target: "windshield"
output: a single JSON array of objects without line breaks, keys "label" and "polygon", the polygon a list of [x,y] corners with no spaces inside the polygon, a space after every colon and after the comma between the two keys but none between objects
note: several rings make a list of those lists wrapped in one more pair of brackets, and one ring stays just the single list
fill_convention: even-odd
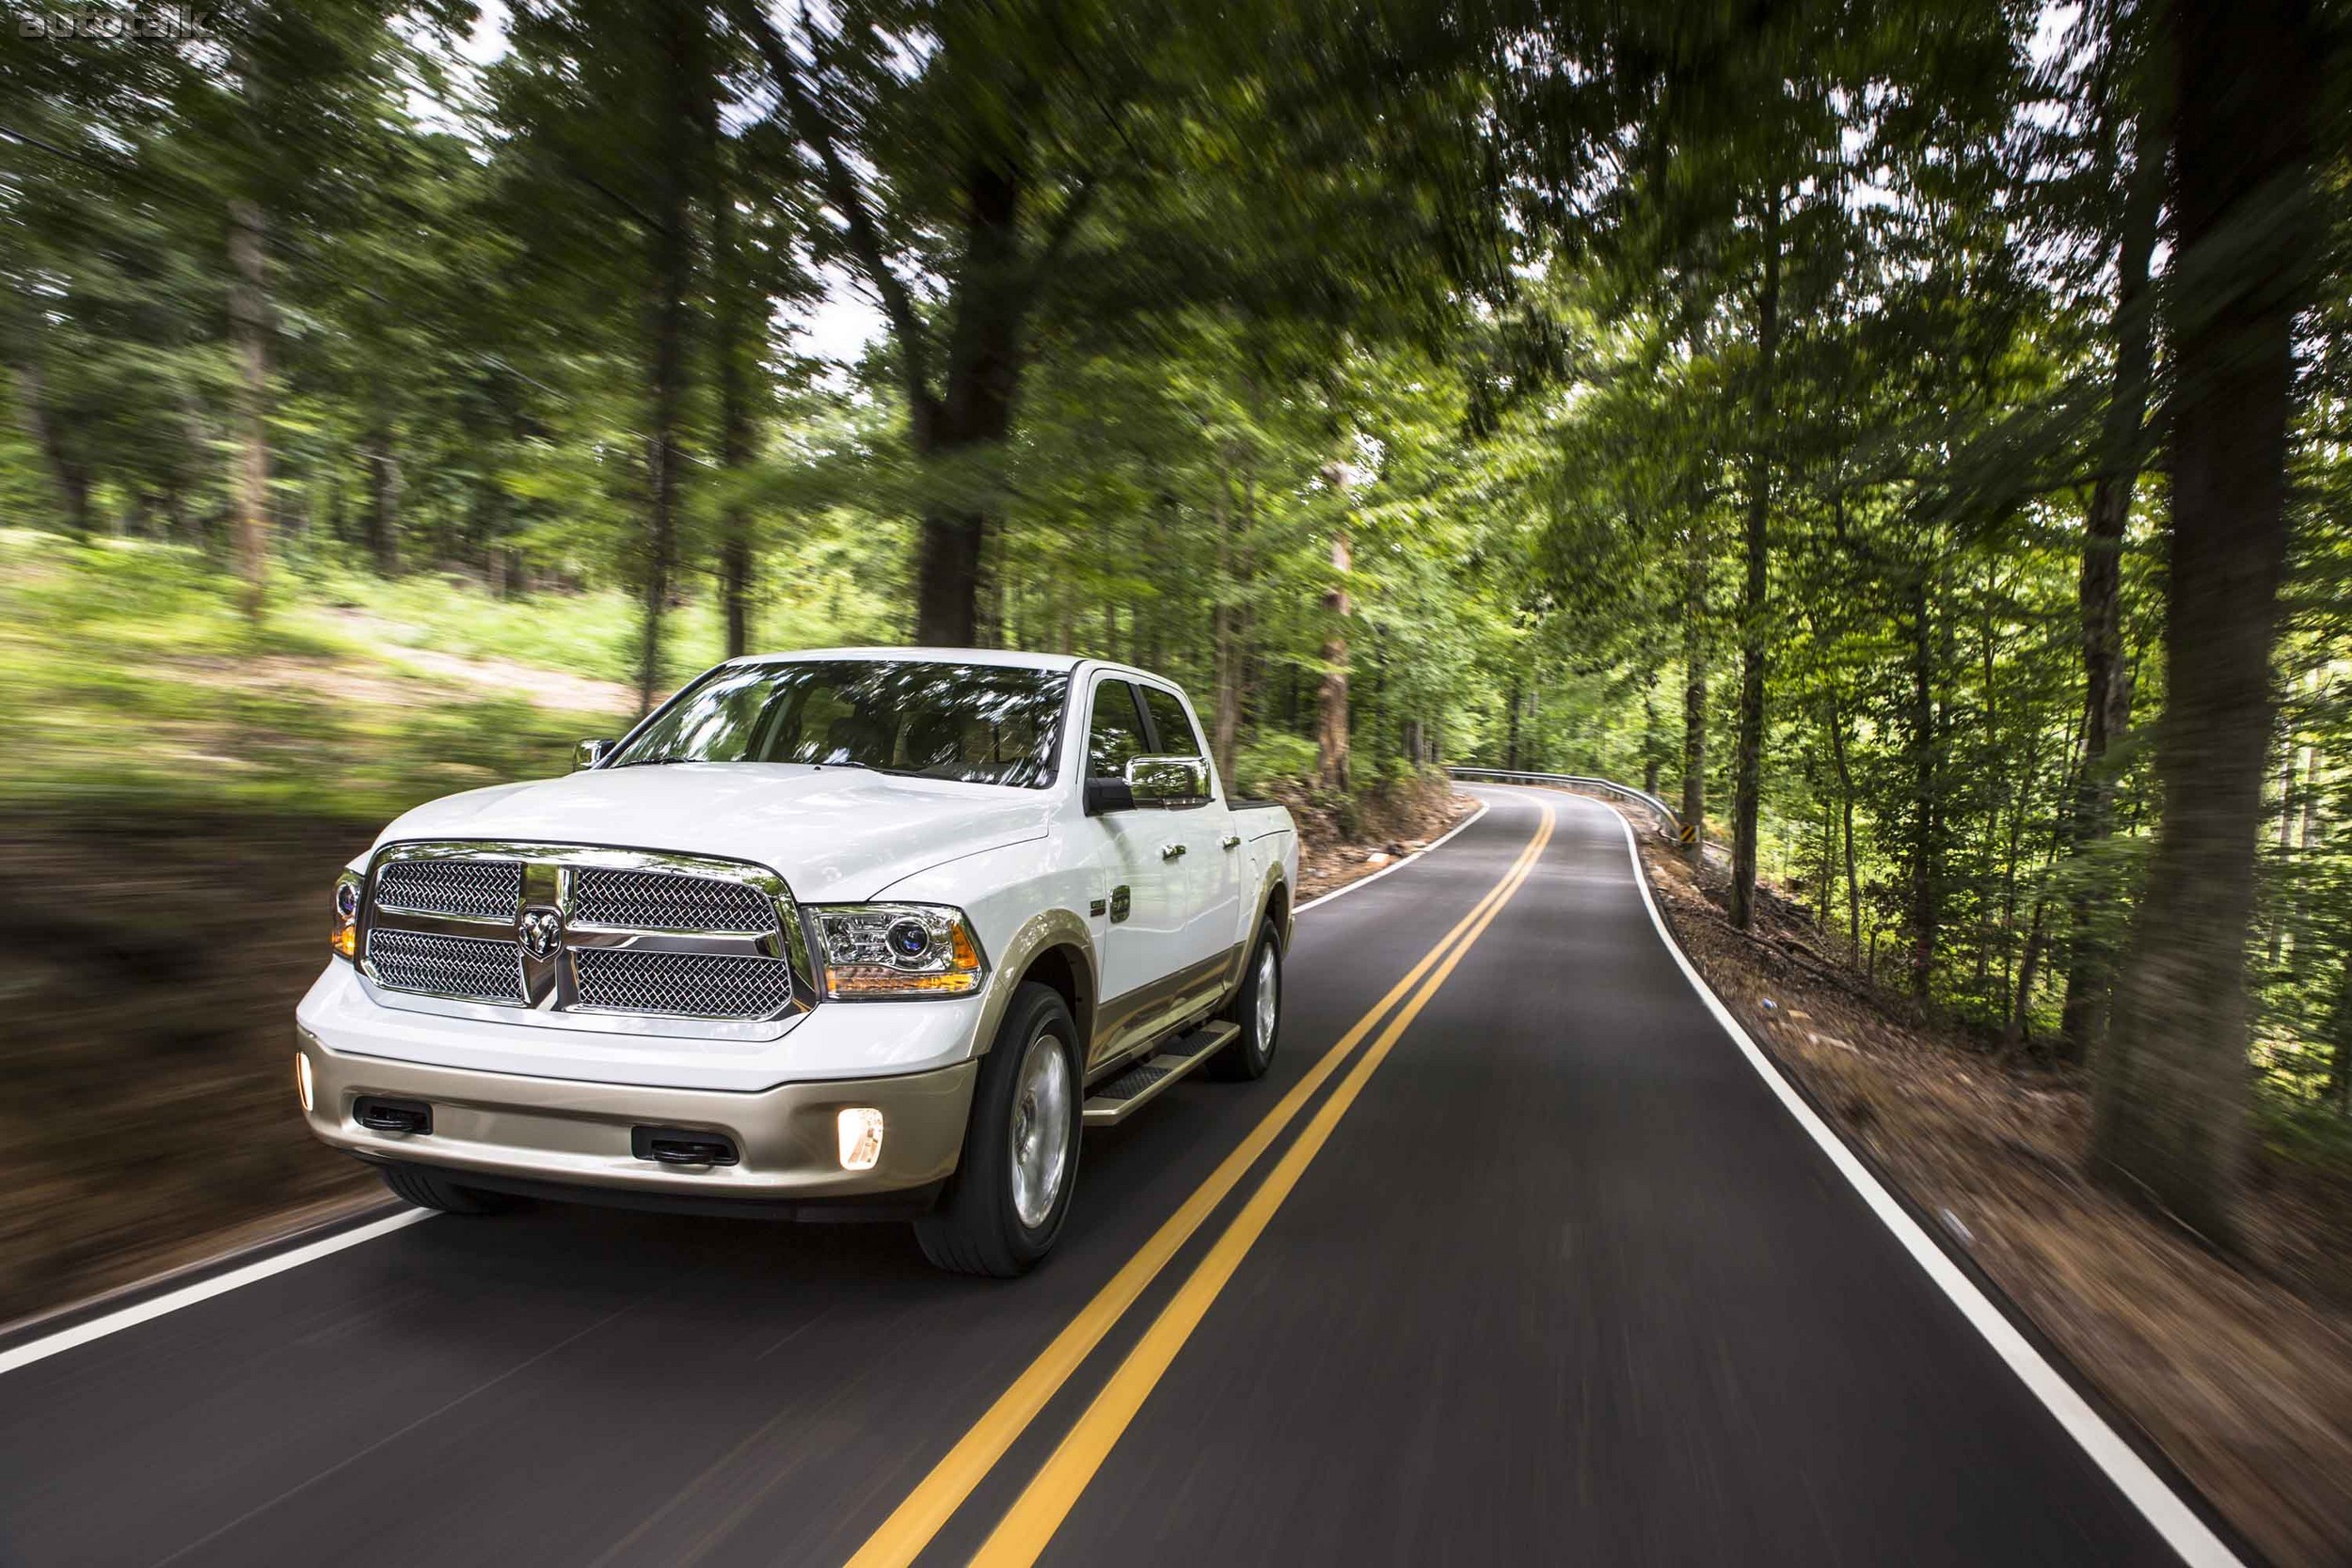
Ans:
[{"label": "windshield", "polygon": [[823,660],[721,667],[686,690],[615,753],[610,767],[681,762],[776,762],[863,767],[879,771],[975,783],[1038,787],[1048,783],[1068,676],[1058,672],[980,664],[882,660]]}]

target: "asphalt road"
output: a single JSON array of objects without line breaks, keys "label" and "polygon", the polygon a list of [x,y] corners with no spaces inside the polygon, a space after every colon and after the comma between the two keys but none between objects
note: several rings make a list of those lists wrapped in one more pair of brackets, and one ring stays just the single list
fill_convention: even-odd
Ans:
[{"label": "asphalt road", "polygon": [[[1074,1213],[1049,1265],[1009,1285],[934,1274],[900,1227],[793,1227],[548,1207],[486,1220],[436,1218],[0,1375],[0,1563],[48,1564],[788,1564],[885,1560],[1092,1563],[2137,1563],[2178,1560],[1860,1198],[1706,1010],[1650,926],[1614,815],[1576,798],[1496,787],[1486,817],[1421,861],[1299,917],[1276,1071],[1255,1085],[1186,1082],[1124,1126],[1087,1137]],[[1188,1231],[1167,1227],[1256,1130],[1267,1147]],[[1469,943],[1392,990],[1454,930]]]}]

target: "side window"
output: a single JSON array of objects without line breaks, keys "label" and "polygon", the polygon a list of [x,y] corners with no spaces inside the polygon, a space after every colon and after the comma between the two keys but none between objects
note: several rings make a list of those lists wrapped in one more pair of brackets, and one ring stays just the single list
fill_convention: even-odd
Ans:
[{"label": "side window", "polygon": [[1179,699],[1171,692],[1160,688],[1146,686],[1140,688],[1155,732],[1159,753],[1205,756],[1206,749]]},{"label": "side window", "polygon": [[1127,761],[1149,752],[1132,686],[1124,680],[1105,680],[1095,689],[1093,715],[1088,732],[1088,777],[1092,778],[1124,778]]}]

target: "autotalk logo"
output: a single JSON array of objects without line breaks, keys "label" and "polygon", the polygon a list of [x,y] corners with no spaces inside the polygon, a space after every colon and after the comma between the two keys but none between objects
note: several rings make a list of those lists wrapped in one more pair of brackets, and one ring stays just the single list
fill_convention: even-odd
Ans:
[{"label": "autotalk logo", "polygon": [[58,40],[137,40],[160,42],[186,42],[208,39],[212,34],[210,10],[185,6],[143,6],[115,7],[92,5],[42,11],[17,11],[14,28],[21,39]]}]

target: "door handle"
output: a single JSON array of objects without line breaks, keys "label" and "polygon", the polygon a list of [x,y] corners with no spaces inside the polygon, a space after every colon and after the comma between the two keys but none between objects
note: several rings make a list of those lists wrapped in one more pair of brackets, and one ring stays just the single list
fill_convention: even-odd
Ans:
[{"label": "door handle", "polygon": [[1235,849],[1242,844],[1242,837],[1237,834],[1228,834],[1220,840],[1221,847],[1229,851]]},{"label": "door handle", "polygon": [[1171,842],[1162,846],[1159,852],[1163,861],[1173,861],[1184,855],[1186,851],[1187,846],[1181,842]]}]

